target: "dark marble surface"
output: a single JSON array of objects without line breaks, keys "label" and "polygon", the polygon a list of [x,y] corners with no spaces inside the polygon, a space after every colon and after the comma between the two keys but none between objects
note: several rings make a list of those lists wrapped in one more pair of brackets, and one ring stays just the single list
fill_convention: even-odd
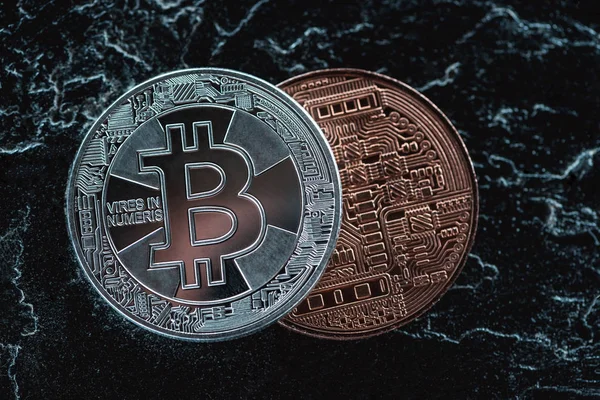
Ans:
[{"label": "dark marble surface", "polygon": [[[461,1],[365,2],[343,6],[328,2],[312,8],[307,1],[204,1],[174,0],[86,1],[78,5],[57,1],[3,3],[0,7],[0,294],[0,399],[187,398],[460,398],[600,398],[600,146],[600,16],[592,2],[509,2]],[[462,135],[470,151],[480,183],[481,207],[480,226],[473,251],[455,287],[427,314],[404,329],[372,339],[343,343],[313,339],[273,326],[254,336],[214,345],[187,343],[162,338],[126,322],[101,299],[83,276],[70,245],[65,224],[64,195],[68,169],[85,132],[104,109],[129,87],[160,73],[191,66],[219,66],[242,70],[276,83],[295,74],[325,67],[357,67],[387,73],[421,90],[449,116]]]}]

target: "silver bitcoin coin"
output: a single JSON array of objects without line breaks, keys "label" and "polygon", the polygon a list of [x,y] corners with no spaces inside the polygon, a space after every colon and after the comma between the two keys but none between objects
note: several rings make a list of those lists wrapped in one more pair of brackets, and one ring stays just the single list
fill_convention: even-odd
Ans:
[{"label": "silver bitcoin coin", "polygon": [[173,337],[200,341],[223,340],[249,334],[283,317],[308,294],[324,270],[338,236],[341,214],[341,190],[337,168],[331,151],[318,126],[300,106],[275,86],[243,73],[220,69],[189,69],[162,75],[133,88],[118,100],[98,119],[85,138],[72,167],[67,190],[68,227],[77,256],[88,278],[107,301],[130,320],[153,331]]}]

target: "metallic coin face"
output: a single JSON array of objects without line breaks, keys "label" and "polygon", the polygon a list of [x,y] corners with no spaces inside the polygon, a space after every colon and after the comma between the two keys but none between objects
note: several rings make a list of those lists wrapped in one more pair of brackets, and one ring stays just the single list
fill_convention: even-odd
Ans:
[{"label": "metallic coin face", "polygon": [[476,178],[467,152],[457,132],[448,120],[431,102],[407,85],[386,76],[359,70],[335,69],[304,74],[279,85],[305,107],[322,128],[332,148],[340,171],[343,191],[343,216],[340,236],[325,273],[311,294],[281,322],[285,326],[309,335],[337,339],[361,338],[391,330],[412,320],[431,307],[449,287],[459,274],[474,238],[478,207]]},{"label": "metallic coin face", "polygon": [[222,69],[192,69],[163,75],[135,87],[114,103],[98,120],[87,135],[77,155],[68,184],[67,201],[68,226],[78,258],[87,276],[105,299],[126,317],[146,328],[173,337],[196,340],[220,340],[237,337],[257,330],[285,315],[310,291],[324,270],[338,235],[341,216],[341,191],[338,172],[330,149],[318,126],[300,106],[276,87],[248,75]]}]

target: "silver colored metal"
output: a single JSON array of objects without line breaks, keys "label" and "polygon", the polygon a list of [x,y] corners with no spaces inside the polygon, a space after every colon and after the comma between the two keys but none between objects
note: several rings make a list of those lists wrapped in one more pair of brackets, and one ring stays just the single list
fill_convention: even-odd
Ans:
[{"label": "silver colored metal", "polygon": [[124,316],[143,327],[174,338],[202,341],[224,340],[250,334],[286,315],[308,294],[323,272],[337,239],[341,216],[341,190],[338,172],[331,150],[318,126],[300,105],[275,86],[249,75],[229,70],[208,68],[177,71],[159,76],[130,90],[105,111],[87,134],[73,164],[67,189],[67,216],[69,232],[78,258],[88,278],[104,298]]}]

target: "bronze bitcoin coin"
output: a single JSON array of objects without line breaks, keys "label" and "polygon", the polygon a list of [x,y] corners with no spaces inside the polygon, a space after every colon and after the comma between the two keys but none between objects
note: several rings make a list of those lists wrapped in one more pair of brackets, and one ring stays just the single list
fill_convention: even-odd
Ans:
[{"label": "bronze bitcoin coin", "polygon": [[460,272],[473,242],[477,224],[478,206],[477,182],[469,155],[458,133],[444,114],[430,101],[414,89],[394,79],[380,74],[354,69],[331,69],[308,73],[289,79],[279,85],[308,111],[320,126],[332,147],[340,171],[343,197],[343,218],[340,236],[325,273],[308,297],[279,323],[289,328],[313,336],[335,339],[350,339],[370,336],[388,331],[410,322],[430,308],[450,287]]}]

